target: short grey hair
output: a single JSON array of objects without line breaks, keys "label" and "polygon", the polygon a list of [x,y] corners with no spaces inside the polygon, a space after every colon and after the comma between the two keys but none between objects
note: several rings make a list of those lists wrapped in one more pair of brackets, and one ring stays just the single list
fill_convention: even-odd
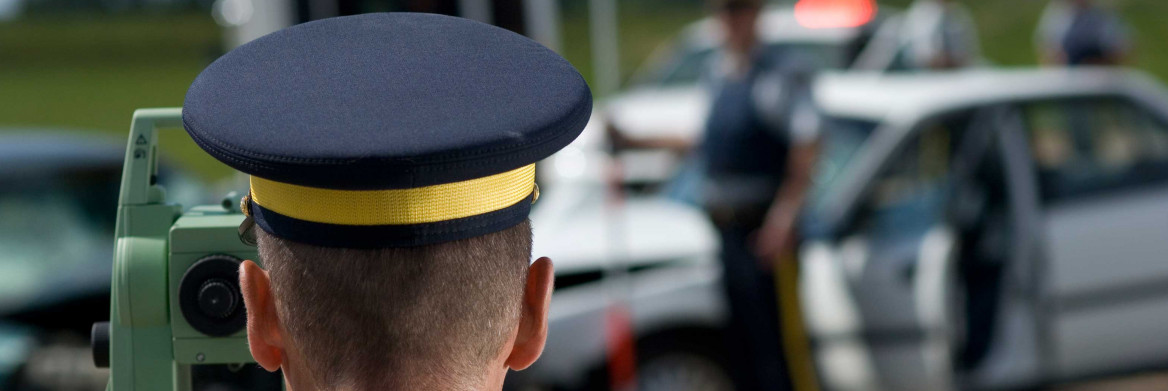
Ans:
[{"label": "short grey hair", "polygon": [[532,234],[529,220],[508,229],[478,237],[420,247],[369,249],[330,248],[294,242],[257,230],[257,242],[262,263],[269,273],[277,314],[293,345],[301,351],[312,378],[322,387],[375,387],[381,389],[418,384],[417,376],[476,382],[484,380],[486,364],[497,357],[519,321],[527,273],[531,257]]}]

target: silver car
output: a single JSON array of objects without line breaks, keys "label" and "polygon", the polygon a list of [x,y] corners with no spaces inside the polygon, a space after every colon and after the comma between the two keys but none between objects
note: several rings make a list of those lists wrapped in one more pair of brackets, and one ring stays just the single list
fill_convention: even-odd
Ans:
[{"label": "silver car", "polygon": [[1168,363],[1168,261],[1168,96],[1158,82],[1138,72],[1108,69],[981,70],[925,75],[835,75],[823,77],[814,89],[818,103],[835,119],[800,252],[800,296],[816,365],[826,388],[837,390],[925,390],[1014,388],[1161,367]]}]

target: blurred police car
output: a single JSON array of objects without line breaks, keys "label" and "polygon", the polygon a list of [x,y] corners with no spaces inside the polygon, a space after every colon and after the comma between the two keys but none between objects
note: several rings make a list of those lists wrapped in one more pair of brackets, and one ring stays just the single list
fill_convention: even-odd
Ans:
[{"label": "blurred police car", "polygon": [[1162,327],[1168,320],[1168,160],[1168,96],[1158,82],[1138,72],[1106,69],[1038,70],[985,70],[919,75],[848,74],[823,77],[814,89],[818,103],[835,118],[806,230],[807,241],[801,249],[801,298],[819,372],[828,388],[838,390],[924,390],[1013,388],[1163,367],[1168,363],[1168,343]]},{"label": "blurred police car", "polygon": [[[1168,348],[1158,329],[1168,320],[1168,264],[1162,263],[1168,228],[1168,97],[1154,80],[1132,71],[1099,69],[1053,70],[983,70],[917,75],[837,74],[822,77],[814,91],[830,126],[805,226],[800,291],[817,367],[829,390],[1014,388],[1161,367]],[[548,347],[540,363],[511,383],[591,387],[605,368],[606,314],[613,303],[627,303],[633,314],[641,384],[667,384],[659,389],[719,389],[728,385],[717,345],[724,315],[713,231],[699,211],[658,192],[643,192],[624,202],[615,202],[603,182],[611,160],[599,150],[604,135],[593,122],[577,142],[541,165],[541,186],[548,188],[533,214],[537,253],[553,256],[558,268]],[[615,290],[609,282],[613,269],[627,271]]]},{"label": "blurred police car", "polygon": [[[16,391],[31,390],[92,390],[104,388],[106,373],[93,367],[88,340],[92,322],[108,320],[112,242],[124,147],[123,142],[80,133],[44,130],[0,129],[0,249],[0,369],[0,389]],[[158,179],[166,185],[170,195],[189,203],[206,200],[202,186],[180,172],[164,167]]]}]

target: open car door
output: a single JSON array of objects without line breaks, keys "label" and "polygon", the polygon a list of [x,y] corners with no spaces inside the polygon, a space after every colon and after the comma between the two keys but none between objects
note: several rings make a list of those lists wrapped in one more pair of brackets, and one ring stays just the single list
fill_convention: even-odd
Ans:
[{"label": "open car door", "polygon": [[965,337],[965,293],[959,275],[965,219],[983,213],[986,198],[970,188],[976,168],[995,156],[989,153],[996,133],[992,125],[1001,110],[987,109],[957,112],[922,121],[905,121],[907,132],[896,128],[892,122],[877,132],[850,165],[850,183],[838,186],[838,191],[855,193],[840,204],[824,206],[839,216],[835,221],[815,221],[828,227],[809,237],[801,249],[800,296],[809,335],[815,344],[814,357],[825,387],[834,390],[944,390],[956,388],[955,370]]}]

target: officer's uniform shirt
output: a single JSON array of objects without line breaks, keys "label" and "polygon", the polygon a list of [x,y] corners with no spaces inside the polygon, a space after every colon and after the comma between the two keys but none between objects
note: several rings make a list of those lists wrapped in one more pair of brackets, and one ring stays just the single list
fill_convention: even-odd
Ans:
[{"label": "officer's uniform shirt", "polygon": [[934,59],[944,56],[950,59],[960,66],[972,65],[981,58],[980,45],[975,24],[967,9],[962,5],[955,3],[942,4],[932,0],[917,0],[908,11],[903,26],[902,45],[906,49],[911,65],[919,69],[931,68]]},{"label": "officer's uniform shirt", "polygon": [[714,56],[702,81],[711,98],[711,105],[699,151],[699,158],[704,162],[705,176],[701,197],[705,206],[728,207],[765,205],[772,201],[786,173],[787,154],[792,147],[811,144],[819,138],[821,117],[812,100],[810,92],[812,72],[804,61],[794,58],[776,56],[760,48],[753,54],[748,70],[743,73],[731,57],[724,53]]},{"label": "officer's uniform shirt", "polygon": [[1035,39],[1037,47],[1064,54],[1066,65],[1082,65],[1093,60],[1121,55],[1129,51],[1129,46],[1127,29],[1119,17],[1110,11],[1099,6],[1090,6],[1082,9],[1058,0],[1051,2],[1045,10],[1036,33]]}]

